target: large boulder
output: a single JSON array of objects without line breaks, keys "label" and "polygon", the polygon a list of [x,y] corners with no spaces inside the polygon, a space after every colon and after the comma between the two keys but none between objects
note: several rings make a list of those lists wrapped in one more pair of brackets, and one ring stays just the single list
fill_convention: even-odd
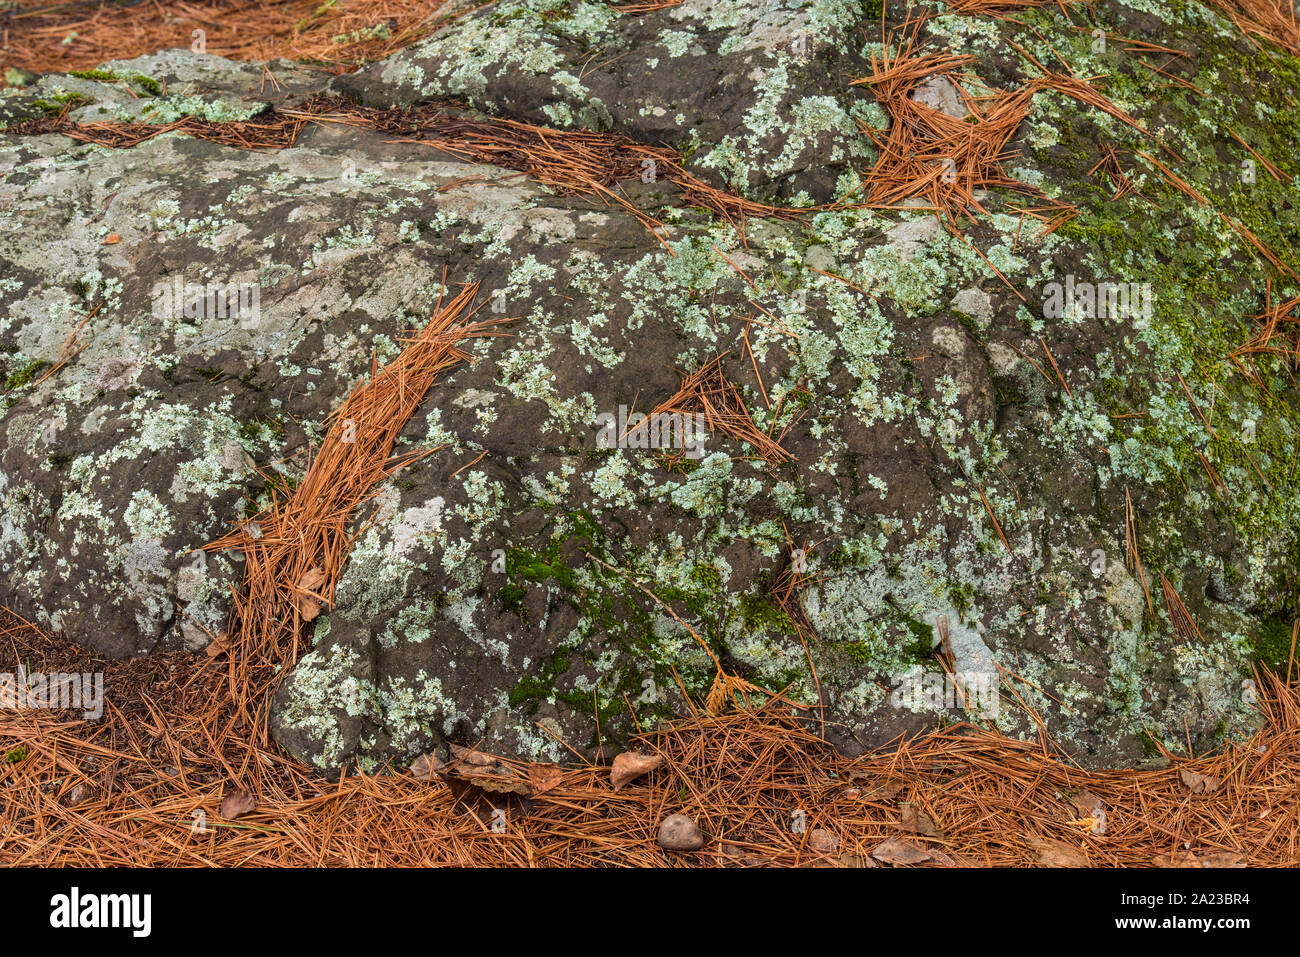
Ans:
[{"label": "large boulder", "polygon": [[747,3],[728,0],[689,0],[633,16],[617,11],[616,5],[588,0],[509,0],[480,7],[424,41],[338,81],[333,85],[374,106],[415,105],[452,96],[489,112],[555,128],[611,131],[681,151],[691,171],[759,200],[778,198],[800,206],[830,200],[847,187],[838,181],[869,157],[872,149],[857,125],[869,103],[846,92],[845,75],[864,71],[862,10],[856,2]]},{"label": "large boulder", "polygon": [[[536,758],[605,752],[636,726],[686,712],[723,670],[807,706],[821,698],[827,736],[849,750],[962,717],[1028,736],[1042,725],[1081,763],[1141,763],[1159,741],[1209,746],[1251,721],[1251,663],[1275,657],[1297,603],[1299,394],[1284,357],[1245,358],[1256,385],[1227,357],[1256,331],[1251,315],[1300,293],[1293,278],[1265,263],[1212,209],[1190,201],[1133,151],[1121,154],[1140,194],[1121,195],[1090,171],[1113,143],[1154,156],[1162,147],[1094,107],[1045,91],[1017,133],[1010,172],[1081,211],[1049,236],[1016,212],[1024,197],[992,191],[986,215],[954,235],[925,210],[829,209],[797,219],[750,217],[743,230],[686,202],[670,181],[621,183],[626,198],[666,223],[658,238],[627,210],[360,126],[309,125],[291,148],[252,152],[172,133],[117,151],[53,135],[0,135],[0,367],[0,600],[78,640],[117,655],[204,644],[221,629],[242,573],[239,553],[194,553],[299,479],[329,414],[458,283],[477,282],[487,313],[511,318],[506,335],[466,344],[475,359],[444,374],[403,429],[398,450],[438,449],[382,483],[366,506],[334,600],[273,702],[273,728],[286,749],[324,770],[405,760],[448,739]],[[882,129],[886,118],[858,77],[877,20],[853,3],[687,3],[643,15],[535,1],[496,4],[331,87],[378,106],[412,106],[452,96],[479,110],[564,129],[602,127],[647,144],[689,148],[684,129],[699,130],[693,171],[751,196],[791,203],[845,199],[872,162],[851,115]],[[1160,19],[1112,6],[1105,29],[1189,51],[1180,76],[1208,94],[1197,99],[1044,11],[1028,14],[1080,76],[1114,74],[1106,94],[1181,158],[1161,160],[1289,264],[1300,262],[1295,185],[1259,171],[1248,185],[1233,130],[1289,177],[1297,173],[1300,60],[1254,47],[1194,2]],[[717,356],[759,431],[780,438],[785,460],[717,428],[665,449],[625,440],[620,410],[650,411]],[[924,27],[935,43],[978,57],[967,69],[995,88],[1019,87],[1036,74],[1010,43],[1048,58],[1044,42],[1020,24],[945,14]],[[187,110],[262,110],[327,84],[304,70],[272,96],[247,66],[170,51],[156,67],[191,76]],[[0,103],[13,123],[76,82],[79,108],[119,107],[120,80],[49,77]],[[173,310],[178,281],[257,295],[257,309],[227,316]],[[1134,287],[1134,311],[1060,307],[1064,294],[1102,283]],[[805,141],[789,133],[809,99],[824,99],[829,123]],[[942,694],[943,658],[966,678],[971,701]],[[1131,513],[1142,571],[1128,559]],[[700,161],[730,149],[741,166]]]}]

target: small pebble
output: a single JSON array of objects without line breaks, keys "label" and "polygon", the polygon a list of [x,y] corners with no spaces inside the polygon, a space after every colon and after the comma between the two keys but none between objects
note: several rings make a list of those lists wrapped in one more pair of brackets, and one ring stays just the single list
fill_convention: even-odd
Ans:
[{"label": "small pebble", "polygon": [[704,838],[694,821],[682,814],[673,814],[663,820],[658,831],[658,844],[667,851],[696,851],[703,847]]},{"label": "small pebble", "polygon": [[808,840],[809,849],[819,853],[830,854],[837,850],[839,845],[839,838],[831,832],[820,828],[811,830]]}]

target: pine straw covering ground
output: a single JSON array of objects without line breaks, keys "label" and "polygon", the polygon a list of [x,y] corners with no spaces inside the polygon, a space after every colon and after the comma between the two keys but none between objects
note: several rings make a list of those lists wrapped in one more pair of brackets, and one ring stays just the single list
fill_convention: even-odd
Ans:
[{"label": "pine straw covering ground", "polygon": [[280,57],[323,64],[340,73],[368,61],[380,59],[420,39],[479,4],[446,0],[199,0],[190,3],[164,0],[72,0],[68,2],[20,0],[14,8],[0,12],[0,68],[14,66],[38,73],[84,70],[114,59],[126,59],[168,48],[192,48],[194,31],[203,30],[204,52],[240,60],[272,60]]},{"label": "pine straw covering ground", "polygon": [[[286,758],[268,738],[266,709],[280,677],[296,658],[303,628],[329,600],[346,552],[351,522],[379,479],[410,458],[392,458],[397,433],[440,371],[469,358],[455,344],[465,337],[494,334],[487,323],[470,324],[472,287],[439,309],[399,358],[349,397],[296,493],[218,544],[246,552],[250,573],[228,633],[216,636],[210,657],[172,653],[123,662],[100,660],[11,616],[0,617],[0,648],[28,673],[104,672],[107,703],[103,720],[86,722],[73,712],[0,710],[0,862],[30,864],[221,864],[794,865],[802,863],[920,865],[1294,865],[1297,861],[1300,691],[1271,675],[1261,678],[1261,731],[1217,754],[1190,759],[1169,754],[1162,770],[1082,772],[1046,741],[1030,745],[965,725],[883,748],[853,762],[835,753],[777,699],[756,710],[722,710],[756,690],[720,670],[711,707],[641,738],[636,747],[665,759],[661,768],[615,793],[606,767],[578,762],[566,769],[470,755],[437,772],[325,780]],[[784,213],[705,186],[684,172],[671,154],[608,137],[430,112],[400,115],[322,101],[242,125],[189,122],[182,131],[248,148],[287,146],[307,121],[356,123],[520,170],[556,187],[624,202],[610,187],[652,160],[695,201],[730,219]],[[1079,78],[1050,75],[1019,92],[965,100],[980,122],[960,128],[902,102],[921,77],[908,44],[899,58],[878,64],[870,81],[897,121],[891,134],[956,161],[951,181],[884,140],[882,155],[900,169],[876,182],[909,183],[905,195],[925,195],[950,214],[972,209],[975,188],[1002,185],[1003,150],[1034,90],[1051,88],[1107,110],[1107,103]],[[695,816],[710,840],[698,854],[666,857],[653,842],[658,820],[676,810]],[[730,408],[726,381],[686,380],[704,411],[747,433],[753,421]],[[162,131],[123,124],[90,124],[61,131],[118,147]],[[1287,303],[1263,316],[1263,352],[1287,334],[1294,319]],[[481,768],[491,769],[490,791],[466,781]],[[929,72],[948,72],[959,63],[922,62]],[[873,201],[890,205],[905,196],[877,194]]]},{"label": "pine straw covering ground", "polygon": [[[80,721],[78,714],[31,710],[0,712],[0,863],[36,865],[381,865],[868,866],[1041,865],[1054,866],[1294,866],[1300,859],[1300,690],[1268,675],[1261,680],[1263,726],[1250,740],[1193,760],[1171,755],[1165,770],[1083,772],[1044,743],[1022,743],[963,724],[855,759],[843,758],[774,703],[764,709],[695,716],[644,735],[634,746],[665,761],[660,768],[614,792],[608,767],[575,762],[564,769],[500,760],[497,770],[531,782],[530,795],[493,794],[437,774],[420,781],[413,772],[325,781],[290,763],[259,735],[229,734],[219,715],[227,674],[202,656],[175,654],[125,661],[102,661],[0,612],[0,647],[32,672],[105,670],[108,707],[102,721]],[[700,853],[667,855],[654,843],[659,820],[678,811],[695,817],[708,839]],[[221,802],[246,786],[257,767],[262,785],[256,808],[232,821],[220,818]],[[498,808],[505,816],[504,834],[491,829]]]},{"label": "pine straw covering ground", "polygon": [[[13,8],[0,11],[0,70],[13,65],[35,72],[65,72],[86,69],[113,59],[125,59],[167,48],[191,48],[194,30],[202,30],[205,52],[239,60],[269,60],[281,57],[325,66],[336,72],[345,72],[367,62],[382,59],[493,0],[215,0],[184,2],[169,0],[14,0]],[[636,15],[678,5],[683,0],[634,0],[610,5],[624,14]]]}]

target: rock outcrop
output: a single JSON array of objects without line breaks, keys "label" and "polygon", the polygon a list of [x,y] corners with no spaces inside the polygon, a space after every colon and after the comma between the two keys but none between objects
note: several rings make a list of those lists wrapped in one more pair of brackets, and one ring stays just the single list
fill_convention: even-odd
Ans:
[{"label": "rock outcrop", "polygon": [[[1158,739],[1209,744],[1251,722],[1251,663],[1276,657],[1300,597],[1296,457],[1300,410],[1293,357],[1228,357],[1259,329],[1252,316],[1300,294],[1298,193],[1300,57],[1256,48],[1200,3],[1102,7],[1104,30],[1187,51],[1179,87],[1043,10],[1024,13],[1046,39],[1015,23],[942,13],[922,29],[935,45],[977,58],[967,69],[993,90],[1018,88],[1038,74],[1012,43],[1046,61],[1058,54],[1152,133],[1149,138],[1080,100],[1043,91],[1013,140],[1008,172],[1080,213],[1047,236],[1017,194],[991,189],[981,215],[950,231],[928,210],[855,207],[888,118],[860,78],[878,51],[879,11],[848,0],[694,1],[640,15],[600,4],[501,0],[384,61],[339,79],[282,61],[264,68],[173,50],[75,77],[47,76],[0,99],[0,121],[14,125],[64,109],[79,123],[259,118],[322,90],[385,108],[454,100],[477,112],[565,130],[592,129],[679,151],[690,174],[755,201],[818,210],[733,223],[687,202],[665,177],[626,180],[617,190],[665,225],[657,236],[626,208],[363,126],[309,122],[290,147],[249,151],[172,131],[121,150],[51,134],[0,133],[0,602],[114,656],[203,646],[222,629],[242,573],[239,553],[195,553],[300,478],[327,416],[453,287],[473,281],[508,335],[468,343],[475,360],[445,374],[404,428],[398,450],[438,449],[385,482],[365,507],[336,595],[274,701],[276,736],[294,754],[325,769],[406,759],[447,739],[551,760],[616,742],[634,726],[685,712],[682,689],[701,699],[716,671],[684,620],[732,674],[810,705],[821,694],[827,736],[849,750],[962,717],[1028,736],[1044,726],[1080,763],[1140,763]],[[751,445],[718,429],[651,447],[625,432],[620,410],[647,412],[718,355],[759,431],[780,439],[789,460],[763,460]],[[1121,195],[1097,168],[1114,145],[1135,188]],[[1268,264],[1219,213],[1251,232],[1285,267]],[[944,687],[942,658],[965,678],[966,702]],[[1208,200],[1203,206],[1169,184],[1164,166]],[[1277,167],[1275,178],[1228,130]],[[1130,513],[1142,571],[1130,558]]]}]

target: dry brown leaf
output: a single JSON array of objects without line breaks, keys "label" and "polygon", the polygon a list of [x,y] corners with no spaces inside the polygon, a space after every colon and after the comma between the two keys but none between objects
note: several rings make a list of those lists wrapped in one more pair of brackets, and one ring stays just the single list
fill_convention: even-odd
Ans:
[{"label": "dry brown leaf", "polygon": [[866,857],[851,853],[841,854],[838,860],[841,867],[849,868],[876,868],[879,866],[870,856]]},{"label": "dry brown leaf", "polygon": [[503,766],[497,768],[480,770],[462,769],[457,775],[460,780],[492,793],[511,793],[527,796],[532,793],[530,781]]},{"label": "dry brown leaf", "polygon": [[229,634],[223,631],[210,641],[205,650],[208,657],[213,658],[228,651],[231,646],[231,638]]},{"label": "dry brown leaf", "polygon": [[861,799],[885,803],[892,801],[900,795],[906,787],[906,782],[895,779],[887,780],[882,783],[877,782],[869,775],[855,773],[851,771],[844,776],[849,783],[860,783],[869,786],[860,792]]},{"label": "dry brown leaf", "polygon": [[422,764],[420,769],[439,774],[446,778],[474,786],[488,792],[516,794],[529,797],[533,792],[530,776],[484,753],[453,744],[449,747],[453,761],[444,763],[434,758],[432,764]]},{"label": "dry brown leaf", "polygon": [[891,838],[876,846],[871,852],[871,856],[880,861],[892,864],[918,864],[931,860],[930,852],[911,842],[895,838]]},{"label": "dry brown leaf", "polygon": [[1180,771],[1180,778],[1185,786],[1194,794],[1211,794],[1218,790],[1221,784],[1220,780],[1213,776],[1191,771],[1183,767]]},{"label": "dry brown leaf", "polygon": [[1200,856],[1189,851],[1179,851],[1169,854],[1156,855],[1152,862],[1159,867],[1186,868],[1245,868],[1247,864],[1243,854],[1235,851],[1218,850],[1201,852]]},{"label": "dry brown leaf", "polygon": [[113,233],[106,236],[101,245],[111,245],[119,243],[121,240],[121,235]]},{"label": "dry brown leaf", "polygon": [[526,796],[533,792],[528,778],[489,755],[452,744],[450,748],[454,761],[447,769],[458,779],[487,791],[497,793],[513,793]]},{"label": "dry brown leaf", "polygon": [[1104,835],[1106,831],[1106,811],[1104,803],[1100,797],[1085,789],[1070,799],[1078,818],[1069,822],[1093,834]]},{"label": "dry brown leaf", "polygon": [[719,848],[719,855],[723,858],[725,863],[731,866],[742,866],[749,867],[770,865],[769,859],[761,855],[750,852],[741,847],[733,845],[722,844]]},{"label": "dry brown leaf", "polygon": [[1097,808],[1105,806],[1102,799],[1088,790],[1085,790],[1071,798],[1071,803],[1080,817],[1090,817]]},{"label": "dry brown leaf", "polygon": [[528,776],[533,795],[542,794],[557,787],[563,780],[563,772],[560,767],[550,764],[530,764]]},{"label": "dry brown leaf", "polygon": [[219,810],[220,817],[227,820],[234,820],[254,810],[257,805],[256,799],[245,791],[237,791],[225,797],[221,803]]},{"label": "dry brown leaf", "polygon": [[418,780],[427,781],[432,780],[436,772],[441,771],[446,765],[435,755],[421,754],[410,766],[410,771]]},{"label": "dry brown leaf", "polygon": [[471,749],[453,744],[450,747],[451,755],[456,761],[480,767],[490,767],[498,763],[493,757]]},{"label": "dry brown leaf", "polygon": [[1163,868],[1202,868],[1202,864],[1191,852],[1173,852],[1175,853],[1157,855],[1151,860],[1155,866]]},{"label": "dry brown leaf", "polygon": [[662,766],[665,762],[665,758],[661,755],[647,755],[637,752],[624,752],[615,757],[612,765],[610,778],[613,788],[616,792],[629,782],[646,774]]},{"label": "dry brown leaf", "polygon": [[914,805],[907,803],[902,806],[902,817],[900,821],[900,828],[909,833],[929,837],[944,837],[943,833],[926,813],[917,810]]},{"label": "dry brown leaf", "polygon": [[71,791],[66,801],[66,805],[70,807],[74,807],[86,801],[93,793],[93,789],[84,783],[78,783]]},{"label": "dry brown leaf", "polygon": [[327,577],[325,572],[317,567],[312,567],[302,574],[297,586],[297,591],[294,596],[294,602],[300,614],[304,621],[313,621],[319,616],[324,598],[315,592],[326,582]]},{"label": "dry brown leaf", "polygon": [[814,828],[808,834],[808,847],[811,851],[821,854],[831,854],[838,850],[840,840],[838,836],[827,830],[820,828]]},{"label": "dry brown leaf", "polygon": [[1082,850],[1060,842],[1046,839],[1030,840],[1030,844],[1038,850],[1040,863],[1048,867],[1071,868],[1081,868],[1091,866],[1086,853]]}]

